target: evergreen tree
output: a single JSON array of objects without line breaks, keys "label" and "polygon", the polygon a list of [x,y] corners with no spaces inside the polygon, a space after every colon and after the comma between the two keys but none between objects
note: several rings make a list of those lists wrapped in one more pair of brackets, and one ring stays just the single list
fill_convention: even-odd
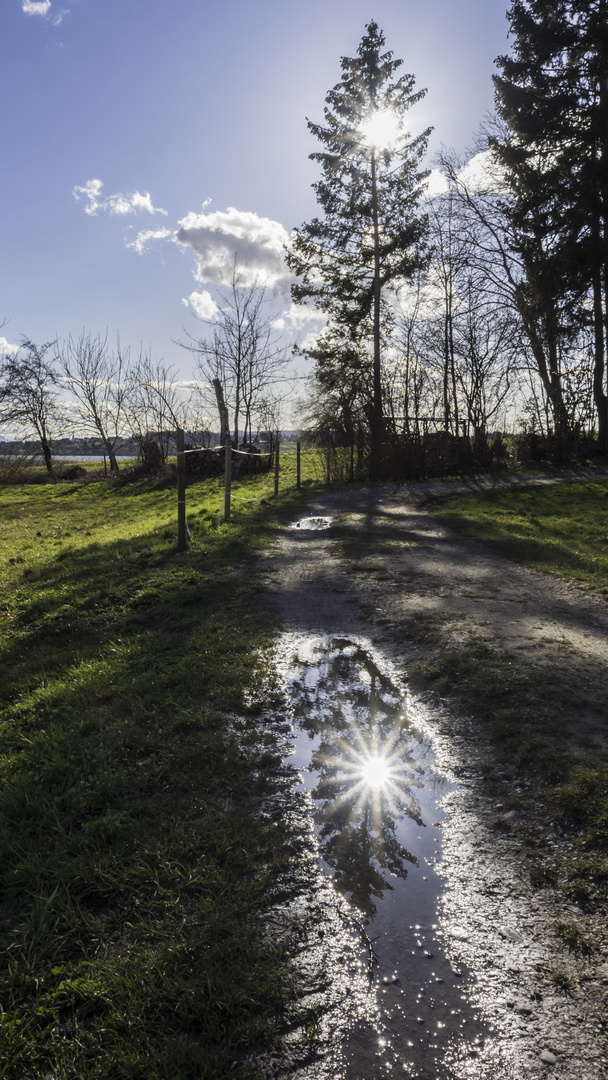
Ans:
[{"label": "evergreen tree", "polygon": [[371,344],[372,362],[368,411],[372,446],[372,466],[378,467],[384,430],[381,372],[382,307],[386,287],[412,275],[421,264],[426,223],[418,208],[426,173],[419,171],[430,129],[413,138],[403,129],[404,113],[426,93],[414,90],[413,75],[394,76],[403,61],[393,59],[393,52],[382,52],[386,39],[375,22],[370,22],[355,56],[341,58],[342,79],[327,95],[322,125],[308,121],[308,127],[325,148],[310,155],[321,164],[322,179],[313,186],[325,217],[315,219],[296,230],[287,263],[301,281],[293,286],[293,299],[299,303],[309,301],[328,315],[329,333],[325,340],[341,338],[350,357],[354,345],[361,351]]},{"label": "evergreen tree", "polygon": [[574,332],[577,320],[592,320],[594,335],[594,393],[601,449],[608,450],[608,399],[606,388],[608,265],[608,0],[514,0],[508,15],[514,44],[512,55],[498,58],[501,75],[495,77],[498,110],[509,129],[509,136],[494,145],[506,169],[514,201],[509,205],[514,235],[527,272],[529,300],[541,308],[549,346],[546,386],[554,408],[557,430],[564,417],[559,415],[559,337]]}]

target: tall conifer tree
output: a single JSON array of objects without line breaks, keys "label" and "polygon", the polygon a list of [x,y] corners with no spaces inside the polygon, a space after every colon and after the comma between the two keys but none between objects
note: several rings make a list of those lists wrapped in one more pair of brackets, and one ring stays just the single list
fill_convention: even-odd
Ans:
[{"label": "tall conifer tree", "polygon": [[342,79],[327,95],[322,125],[308,121],[308,127],[325,148],[310,155],[321,164],[322,179],[313,186],[324,214],[296,230],[288,259],[291,270],[302,280],[293,286],[293,299],[299,303],[309,301],[328,315],[331,333],[363,348],[371,346],[372,361],[370,375],[369,418],[372,448],[372,467],[379,467],[384,428],[381,375],[381,312],[385,288],[410,276],[421,266],[426,223],[418,208],[425,174],[420,168],[430,129],[413,138],[403,128],[404,115],[427,91],[415,91],[413,75],[395,76],[403,61],[393,59],[393,52],[382,52],[386,39],[375,22],[369,22],[355,57],[341,58]]},{"label": "tall conifer tree", "polygon": [[[496,151],[505,166],[514,198],[511,211],[514,235],[527,270],[529,285],[544,308],[549,331],[557,334],[561,328],[550,325],[558,305],[580,319],[589,318],[583,299],[591,299],[594,340],[594,393],[601,449],[608,450],[608,400],[606,381],[608,342],[608,27],[608,0],[514,0],[508,13],[513,41],[513,54],[497,59],[501,74],[495,77],[498,111],[510,130],[509,138],[496,143]],[[558,372],[548,372],[556,387]]]}]

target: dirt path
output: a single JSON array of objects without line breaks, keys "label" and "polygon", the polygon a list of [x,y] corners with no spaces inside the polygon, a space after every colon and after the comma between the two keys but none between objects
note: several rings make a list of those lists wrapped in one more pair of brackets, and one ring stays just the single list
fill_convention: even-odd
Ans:
[{"label": "dirt path", "polygon": [[[608,694],[608,606],[603,600],[563,582],[515,566],[482,546],[449,533],[424,504],[443,493],[478,489],[482,482],[411,485],[406,489],[330,493],[310,500],[307,514],[332,518],[339,531],[287,529],[277,552],[266,560],[265,571],[271,602],[287,631],[302,635],[345,635],[369,642],[406,681],[410,667],[431,649],[449,649],[475,637],[541,671],[565,673],[575,689],[565,720],[574,749],[607,747],[606,701]],[[435,938],[456,971],[464,963],[472,973],[466,995],[492,1032],[478,1058],[460,1062],[446,1054],[444,1067],[432,1076],[533,1080],[549,1074],[567,1080],[597,1080],[608,1077],[608,931],[602,914],[585,914],[555,889],[532,890],[521,830],[544,829],[547,853],[567,860],[573,844],[543,819],[543,807],[534,808],[534,780],[521,782],[508,767],[496,767],[485,731],[471,720],[434,706],[427,714],[439,767],[457,783],[446,797],[440,874],[444,878]],[[503,790],[521,795],[528,810],[509,817],[508,830],[498,834],[491,824],[503,808],[481,783],[490,769]],[[565,948],[553,929],[560,919],[574,925],[594,944],[591,957],[585,960]],[[380,1064],[360,1073],[351,1056],[342,1075],[363,1080],[391,1074]],[[422,1065],[402,1062],[403,1075],[427,1076]],[[297,1075],[339,1077],[318,1067]],[[568,994],[560,990],[558,972],[568,979]]]}]

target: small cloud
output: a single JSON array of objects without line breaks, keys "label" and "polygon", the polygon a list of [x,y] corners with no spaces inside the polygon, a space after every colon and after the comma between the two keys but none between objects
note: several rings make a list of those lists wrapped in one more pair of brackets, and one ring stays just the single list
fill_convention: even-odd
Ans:
[{"label": "small cloud", "polygon": [[103,182],[98,179],[87,180],[84,186],[75,186],[73,189],[73,196],[78,202],[82,196],[88,199],[88,205],[85,205],[85,213],[94,216],[102,204],[97,200],[103,186]]},{"label": "small cloud", "polygon": [[273,319],[272,324],[275,330],[286,333],[294,337],[301,348],[306,349],[314,347],[319,336],[327,324],[327,316],[321,311],[311,306],[294,304],[293,301],[289,308]]},{"label": "small cloud", "polygon": [[236,260],[243,273],[242,282],[245,287],[259,281],[277,292],[286,292],[289,286],[290,278],[284,259],[284,248],[289,242],[289,235],[282,224],[271,219],[260,217],[256,213],[229,207],[225,211],[190,213],[178,223],[180,227],[176,234],[177,242],[192,249],[198,257],[196,278],[200,283],[220,285],[225,282],[227,268]]},{"label": "small cloud", "polygon": [[150,242],[156,240],[164,240],[173,236],[172,230],[166,228],[155,230],[143,230],[138,233],[134,241],[126,244],[127,248],[131,248],[139,254],[144,254]]},{"label": "small cloud", "polygon": [[4,336],[0,336],[0,355],[14,355],[19,352],[20,346],[15,344],[10,343]]},{"label": "small cloud", "polygon": [[488,149],[474,155],[460,170],[457,175],[457,181],[473,194],[492,194],[504,191],[505,187],[505,172],[503,168],[497,161],[491,150]]},{"label": "small cloud", "polygon": [[161,208],[154,207],[152,203],[150,194],[147,192],[141,193],[138,191],[130,195],[124,195],[121,193],[111,196],[106,200],[106,207],[111,214],[123,215],[131,213],[136,213],[140,210],[144,210],[153,215],[157,213],[167,216],[168,212]]},{"label": "small cloud", "polygon": [[212,295],[204,288],[201,293],[191,293],[187,300],[181,301],[197,315],[199,319],[203,319],[207,321],[215,319],[219,309]]},{"label": "small cloud", "polygon": [[168,211],[153,206],[149,192],[142,193],[138,191],[131,194],[116,193],[101,200],[102,181],[98,179],[90,179],[82,186],[74,186],[73,195],[78,202],[83,197],[87,202],[84,207],[86,215],[97,216],[98,210],[103,210],[113,215],[122,216],[144,210],[152,215],[159,213],[167,217]]},{"label": "small cloud", "polygon": [[200,292],[193,291],[188,298],[181,302],[191,309],[198,318],[206,321],[215,319],[219,311],[219,308],[208,291],[204,290]]},{"label": "small cloud", "polygon": [[283,330],[298,330],[304,327],[308,327],[309,323],[317,323],[324,324],[327,320],[327,316],[320,310],[311,306],[296,304],[292,302],[289,308],[283,312],[273,320],[273,325],[276,329]]},{"label": "small cloud", "polygon": [[439,169],[432,169],[422,186],[427,197],[431,199],[449,192],[449,183],[446,176]]},{"label": "small cloud", "polygon": [[51,0],[21,0],[22,11],[28,15],[35,15],[46,16],[51,8]]},{"label": "small cloud", "polygon": [[27,15],[38,15],[44,18],[54,26],[58,26],[62,23],[64,16],[70,13],[69,8],[62,7],[57,11],[51,11],[52,5],[52,0],[20,0],[22,11]]}]

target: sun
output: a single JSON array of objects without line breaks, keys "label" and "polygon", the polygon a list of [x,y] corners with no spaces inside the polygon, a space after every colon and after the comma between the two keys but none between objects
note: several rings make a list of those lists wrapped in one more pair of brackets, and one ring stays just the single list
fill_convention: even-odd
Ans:
[{"label": "sun", "polygon": [[373,756],[364,761],[361,773],[361,777],[365,785],[372,788],[378,789],[386,786],[390,779],[391,775],[391,770],[388,762],[385,758],[378,756]]},{"label": "sun", "polygon": [[362,124],[360,129],[364,140],[367,144],[377,149],[387,148],[395,142],[401,133],[401,122],[397,114],[389,110],[376,110],[370,114]]}]

